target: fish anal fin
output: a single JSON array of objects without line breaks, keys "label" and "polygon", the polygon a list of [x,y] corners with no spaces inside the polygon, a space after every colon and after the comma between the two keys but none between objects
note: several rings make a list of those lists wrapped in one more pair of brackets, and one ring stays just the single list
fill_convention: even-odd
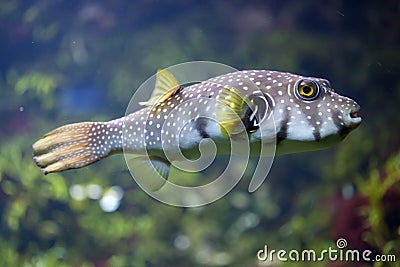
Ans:
[{"label": "fish anal fin", "polygon": [[147,190],[154,192],[160,190],[167,180],[170,172],[170,162],[160,157],[154,156],[148,157],[144,156],[140,156],[134,158],[131,162],[132,171],[134,175],[135,180],[143,187]]},{"label": "fish anal fin", "polygon": [[151,106],[164,101],[181,89],[181,86],[177,80],[172,73],[167,70],[163,69],[157,71],[155,88],[149,100],[144,102],[139,102],[140,105],[147,106]]}]

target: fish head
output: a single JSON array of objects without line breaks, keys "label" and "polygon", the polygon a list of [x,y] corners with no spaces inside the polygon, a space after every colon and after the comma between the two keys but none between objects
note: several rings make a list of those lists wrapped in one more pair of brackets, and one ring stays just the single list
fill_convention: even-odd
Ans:
[{"label": "fish head", "polygon": [[269,105],[270,115],[274,121],[274,129],[271,129],[271,124],[266,120],[260,122],[260,138],[263,139],[263,132],[268,133],[274,130],[276,135],[277,147],[277,154],[283,154],[322,149],[333,145],[339,142],[345,138],[347,134],[359,126],[362,120],[358,115],[360,107],[354,100],[336,93],[328,80],[320,78],[306,77],[288,73],[272,72],[267,72],[265,82],[259,87]]}]

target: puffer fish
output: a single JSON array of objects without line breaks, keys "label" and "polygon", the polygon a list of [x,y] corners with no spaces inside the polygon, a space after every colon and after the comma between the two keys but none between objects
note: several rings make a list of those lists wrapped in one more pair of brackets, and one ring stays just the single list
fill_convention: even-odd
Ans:
[{"label": "puffer fish", "polygon": [[164,178],[168,178],[171,163],[177,150],[186,151],[188,155],[193,151],[198,151],[199,144],[206,139],[211,139],[222,148],[229,146],[229,138],[239,135],[247,136],[251,147],[262,141],[276,140],[276,155],[323,149],[329,147],[341,141],[363,121],[358,115],[360,107],[354,100],[336,93],[327,79],[308,77],[284,72],[264,70],[244,70],[222,75],[185,87],[179,84],[176,78],[167,70],[158,70],[155,87],[152,95],[148,101],[139,103],[145,107],[126,116],[106,122],[83,122],[64,125],[46,134],[33,145],[33,158],[44,174],[84,167],[116,153],[127,151],[137,156],[137,160],[141,161],[141,155],[146,153],[157,172]]}]

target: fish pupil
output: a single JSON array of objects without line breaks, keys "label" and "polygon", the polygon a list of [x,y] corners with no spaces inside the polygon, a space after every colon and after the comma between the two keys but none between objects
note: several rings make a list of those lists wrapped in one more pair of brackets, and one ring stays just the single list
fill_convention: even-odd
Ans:
[{"label": "fish pupil", "polygon": [[312,88],[309,86],[304,86],[303,89],[303,93],[307,95],[310,95],[312,92]]}]

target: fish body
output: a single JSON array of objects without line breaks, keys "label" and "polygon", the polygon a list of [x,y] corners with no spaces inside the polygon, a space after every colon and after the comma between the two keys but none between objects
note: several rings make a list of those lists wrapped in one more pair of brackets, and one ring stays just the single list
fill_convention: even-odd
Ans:
[{"label": "fish body", "polygon": [[128,152],[138,156],[138,162],[144,154],[148,155],[158,173],[168,179],[170,163],[180,158],[180,151],[187,157],[197,158],[199,144],[211,139],[218,146],[218,153],[230,153],[229,147],[231,139],[247,137],[251,147],[256,147],[265,142],[276,142],[276,154],[283,154],[322,149],[337,144],[362,122],[358,114],[360,107],[353,99],[336,94],[328,80],[282,72],[263,70],[245,70],[221,75],[187,87],[181,86],[171,73],[163,69],[157,73],[156,85],[152,96],[147,102],[140,102],[143,108],[124,117],[106,122],[83,122],[62,126],[45,135],[33,145],[35,162],[45,174],[75,168],[83,167],[115,153]]}]

